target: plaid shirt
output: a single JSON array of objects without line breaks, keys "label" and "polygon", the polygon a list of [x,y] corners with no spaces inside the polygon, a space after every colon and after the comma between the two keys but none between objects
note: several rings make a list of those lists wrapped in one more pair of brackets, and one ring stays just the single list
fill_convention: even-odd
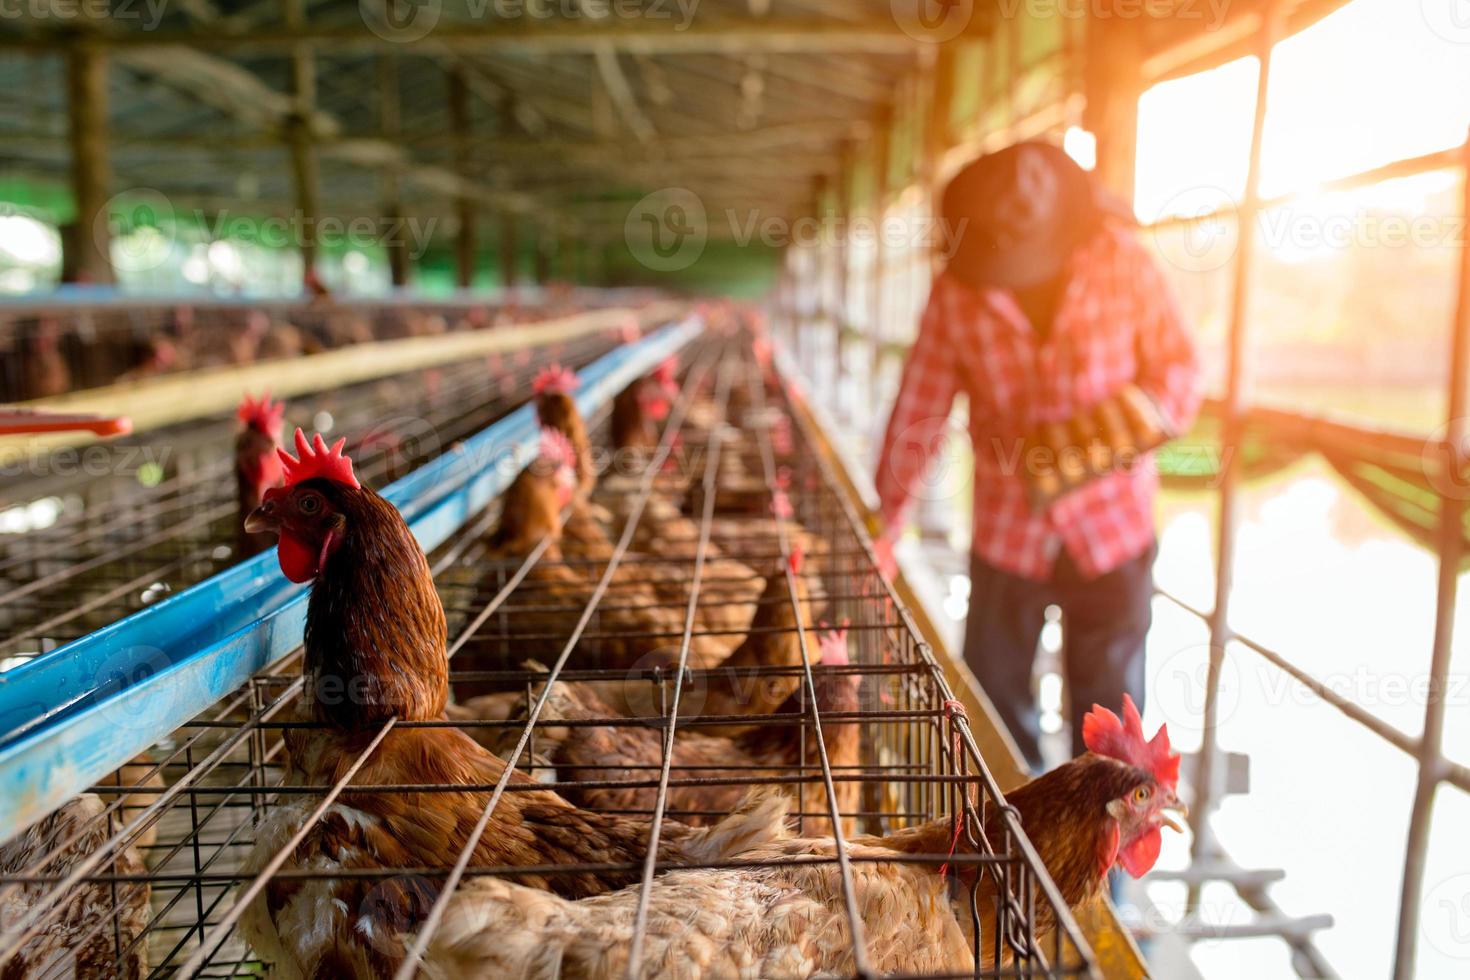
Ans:
[{"label": "plaid shirt", "polygon": [[1190,425],[1199,406],[1196,356],[1172,293],[1152,259],[1131,233],[1109,228],[1073,254],[1068,286],[1047,339],[1042,342],[1008,290],[976,290],[942,275],[936,279],[909,358],[883,444],[876,481],[886,527],[898,527],[913,496],[948,496],[947,465],[930,466],[947,444],[948,418],[955,395],[963,390],[969,401],[969,431],[974,452],[973,554],[1001,570],[1039,581],[1049,580],[1060,548],[1065,547],[1084,577],[1100,576],[1148,549],[1154,537],[1153,505],[1159,481],[1151,454],[1128,470],[1116,470],[1060,498],[1042,513],[1032,512],[1021,476],[1023,439],[1042,423],[1066,421],[1136,382],[1181,432]]}]

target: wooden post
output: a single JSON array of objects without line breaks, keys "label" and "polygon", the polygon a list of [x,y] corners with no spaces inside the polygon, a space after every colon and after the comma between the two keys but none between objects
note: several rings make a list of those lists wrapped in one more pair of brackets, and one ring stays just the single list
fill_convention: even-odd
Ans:
[{"label": "wooden post", "polygon": [[[448,72],[449,91],[448,108],[451,127],[455,136],[455,169],[461,180],[468,180],[471,163],[470,139],[472,126],[470,99],[470,88],[462,67],[455,67]],[[470,289],[473,285],[476,261],[476,212],[473,201],[464,193],[459,193],[455,202],[458,227],[456,242],[456,284],[461,289]]]},{"label": "wooden post", "polygon": [[518,277],[519,242],[517,236],[517,217],[514,212],[507,210],[501,213],[499,244],[499,263],[502,288],[509,290],[515,287]]},{"label": "wooden post", "polygon": [[543,229],[538,232],[534,257],[534,278],[537,285],[544,287],[553,279],[553,260],[555,248],[555,237],[550,231]]},{"label": "wooden post", "polygon": [[109,252],[110,239],[109,218],[104,212],[107,206],[110,177],[107,137],[108,96],[107,85],[107,57],[103,49],[85,38],[78,38],[67,53],[72,192],[76,212],[73,226],[63,238],[66,249],[63,278],[68,282],[109,283],[113,281]]},{"label": "wooden post", "polygon": [[1097,175],[1104,185],[1131,204],[1134,194],[1139,98],[1146,86],[1140,70],[1144,57],[1144,40],[1139,21],[1116,18],[1090,18],[1086,24],[1084,82],[1085,106],[1082,125],[1097,137]]},{"label": "wooden post", "polygon": [[885,315],[886,284],[888,256],[884,243],[883,228],[888,200],[888,174],[890,167],[890,149],[893,121],[893,108],[885,105],[876,115],[873,138],[871,142],[874,164],[873,197],[871,205],[876,232],[869,319],[869,339],[874,351],[871,367],[876,372],[888,333]]},{"label": "wooden post", "polygon": [[[408,251],[407,235],[403,226],[403,218],[398,175],[392,166],[384,170],[382,178],[383,208],[386,227],[385,250],[389,265],[391,285],[395,288],[403,288],[409,284],[411,258]],[[397,141],[400,128],[400,99],[397,53],[390,53],[379,57],[380,89],[380,121],[383,134],[389,140]]]},{"label": "wooden post", "polygon": [[[304,44],[296,44],[291,47],[289,79],[293,105],[285,129],[289,149],[301,238],[298,245],[303,261],[303,277],[308,280],[313,277],[318,256],[317,227],[319,215],[319,172],[312,131],[312,119],[315,109],[316,79],[314,62],[310,47]],[[283,13],[286,26],[296,30],[305,26],[303,0],[283,0]]]}]

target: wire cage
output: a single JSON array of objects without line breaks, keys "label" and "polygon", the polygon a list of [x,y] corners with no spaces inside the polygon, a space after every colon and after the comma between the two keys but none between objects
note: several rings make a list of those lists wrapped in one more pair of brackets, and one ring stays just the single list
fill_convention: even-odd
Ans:
[{"label": "wire cage", "polygon": [[645,303],[651,298],[649,291],[520,286],[494,297],[430,302],[392,298],[324,298],[311,302],[282,298],[222,299],[187,296],[168,306],[155,299],[134,300],[112,295],[51,298],[41,305],[27,300],[0,302],[0,401],[21,401],[173,373],[303,355],[370,342],[430,336],[545,320],[608,302]]},{"label": "wire cage", "polygon": [[[0,663],[8,667],[48,651],[235,564],[239,515],[233,471],[236,419],[221,415],[76,451],[56,452],[36,462],[34,478],[10,480],[0,493],[0,511],[22,515],[39,508],[51,524],[0,536],[6,547],[0,563]],[[345,436],[364,483],[378,488],[436,456],[525,401],[535,373],[553,362],[580,367],[607,350],[613,341],[604,334],[591,334],[495,359],[422,370],[288,400],[288,422]]]},{"label": "wire cage", "polygon": [[[774,787],[787,796],[797,833],[837,839],[830,862],[844,896],[854,974],[871,976],[847,843],[960,814],[949,853],[895,854],[890,862],[970,867],[975,874],[949,878],[976,966],[960,976],[1096,977],[1091,951],[989,773],[932,651],[878,573],[870,540],[825,457],[811,444],[806,417],[746,335],[707,335],[685,350],[678,393],[655,448],[597,455],[602,477],[592,498],[612,548],[595,557],[565,555],[548,537],[519,560],[490,553],[487,534],[501,517],[497,504],[475,516],[427,556],[449,623],[450,682],[457,702],[448,721],[400,724],[459,727],[509,763],[499,784],[472,787],[488,800],[474,836],[495,833],[495,811],[510,793],[553,789],[577,805],[646,819],[649,856],[673,822],[709,825],[753,787]],[[269,811],[298,793],[349,801],[356,794],[465,792],[464,784],[358,786],[349,773],[334,785],[285,785],[285,729],[313,726],[291,714],[302,687],[300,650],[266,669],[109,778],[27,833],[38,836],[20,861],[0,862],[0,905],[24,895],[23,913],[0,922],[0,957],[13,961],[49,933],[64,934],[69,955],[104,976],[258,977],[272,966],[243,939],[239,924],[249,899],[273,880],[322,878],[323,874],[283,866],[289,845],[255,877],[240,870]],[[350,872],[381,883],[382,916],[414,943],[397,975],[412,976],[451,896],[479,877],[506,877],[526,868],[480,867],[470,860],[474,840],[453,865]],[[738,602],[755,611],[735,640],[793,638],[798,657],[785,663],[699,666],[691,651],[723,631],[698,625]],[[677,750],[682,741],[739,728],[775,750],[711,762],[690,761]],[[641,863],[549,866],[543,872],[611,875],[644,898],[668,866],[651,855]],[[653,751],[570,761],[558,754],[574,731]],[[619,610],[661,608],[674,628],[631,633]],[[643,644],[633,666],[598,667],[596,652],[609,642]],[[790,692],[773,708],[753,693],[734,708],[712,709],[725,685],[738,692]],[[561,689],[613,692],[579,713],[558,708]],[[984,917],[976,898],[982,879],[997,884],[995,907]],[[657,513],[665,521],[657,550],[649,550],[645,522]],[[606,411],[591,419],[594,445],[608,444]],[[816,656],[818,650],[844,639],[846,656]],[[634,926],[633,949],[641,948],[647,907]],[[382,735],[367,742],[357,763],[369,756]],[[658,602],[646,599],[656,572]]]}]

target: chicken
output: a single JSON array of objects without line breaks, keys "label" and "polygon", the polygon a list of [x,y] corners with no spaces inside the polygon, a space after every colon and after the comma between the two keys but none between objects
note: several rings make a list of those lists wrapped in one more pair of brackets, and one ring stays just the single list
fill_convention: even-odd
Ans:
[{"label": "chicken", "polygon": [[[569,392],[576,387],[575,375],[554,365],[538,375],[536,403],[541,425],[556,429],[569,440],[576,457],[577,488],[562,525],[559,551],[565,559],[606,565],[614,554],[615,546],[605,526],[614,519],[605,509],[586,500],[597,479],[597,470],[584,422]],[[717,548],[708,548],[696,616],[696,629],[704,635],[700,643],[716,648],[721,656],[731,653],[755,612],[754,603],[761,590],[760,578],[750,566],[724,559]],[[630,583],[646,583],[664,604],[676,612],[688,601],[691,583],[683,562],[676,566],[668,564],[667,558],[694,558],[692,545],[688,556],[670,555],[661,550],[656,534],[643,549],[651,559],[629,553],[613,572],[618,590]],[[667,414],[667,394],[672,385],[674,361],[669,358],[649,381],[665,393],[663,414]],[[625,504],[638,495],[623,494]],[[634,595],[648,590],[633,586]],[[616,594],[617,602],[629,598]]]},{"label": "chicken", "polygon": [[675,378],[678,364],[676,356],[671,356],[659,365],[653,375],[636,380],[614,398],[610,421],[612,444],[615,450],[651,451],[658,443],[657,423],[667,418],[679,389]]},{"label": "chicken", "polygon": [[53,397],[68,392],[72,386],[72,372],[61,350],[61,325],[55,317],[41,316],[35,322],[35,331],[29,342],[29,352],[21,361],[24,377],[21,383],[22,399],[34,399]]},{"label": "chicken", "polygon": [[[142,935],[149,918],[150,886],[144,881],[118,883],[86,882],[76,885],[45,916],[42,927],[26,941],[0,971],[7,980],[44,980],[62,977],[138,979],[149,974],[147,941],[134,942]],[[98,851],[117,830],[116,814],[103,820],[104,803],[96,794],[84,793],[70,800],[53,813],[0,846],[0,875],[66,875],[77,861]],[[0,889],[0,930],[8,930],[55,890],[55,882],[49,880],[31,884],[7,885]],[[99,870],[99,874],[142,875],[147,871],[135,847],[128,846]],[[65,845],[55,857],[42,861],[59,845]]]},{"label": "chicken", "polygon": [[[503,496],[501,521],[487,539],[488,559],[522,562],[548,537],[549,543],[506,609],[514,618],[520,639],[517,658],[558,655],[572,625],[591,599],[600,568],[578,569],[564,563],[561,548],[561,515],[576,493],[575,452],[560,431],[543,428],[541,455],[515,479]],[[622,580],[607,590],[574,652],[574,661],[584,666],[627,668],[675,663],[684,624],[684,610],[662,601],[652,588],[639,581]],[[690,665],[702,667],[718,663],[728,652],[728,645],[710,637],[696,636],[691,638]],[[496,661],[487,662],[471,648],[459,653],[469,670],[504,666]],[[458,685],[456,692],[462,699],[488,693],[493,689],[477,682]]]},{"label": "chicken", "polygon": [[[471,851],[473,865],[524,867],[516,882],[575,898],[596,894],[629,883],[632,874],[588,868],[552,871],[534,866],[577,864],[641,864],[647,851],[648,821],[581,810],[531,782],[455,728],[402,727],[401,723],[443,720],[448,693],[445,615],[425,555],[394,506],[358,482],[340,441],[329,449],[318,435],[312,444],[297,430],[298,459],[281,452],[286,478],[247,519],[248,530],[277,533],[280,568],[292,582],[312,582],[306,621],[302,714],[316,726],[286,729],[287,785],[332,785],[362,761],[345,792],[314,822],[310,816],[324,801],[310,794],[292,795],[272,808],[258,828],[243,871],[256,876],[300,832],[304,838],[286,856],[282,869],[321,872],[451,866],[492,798],[482,789],[459,792],[354,792],[352,788],[400,784],[492,785],[504,777],[513,790],[498,799],[490,823]],[[406,875],[385,880],[358,877],[272,878],[248,904],[240,924],[247,939],[282,977],[378,977],[392,974],[405,952],[387,915],[434,892],[438,879]],[[749,841],[727,827],[693,828],[671,821],[663,826],[657,857],[676,864],[714,862]]]},{"label": "chicken", "polygon": [[[854,974],[856,967],[839,868],[831,861],[720,869],[672,870],[651,883],[643,953],[635,976],[728,977],[795,977]],[[1164,811],[1181,808],[1176,794],[1178,757],[1170,752],[1166,731],[1145,742],[1133,703],[1125,700],[1125,721],[1097,706],[1083,722],[1090,752],[1010,793],[1007,797],[1069,906],[1096,900],[1114,863],[1136,876],[1148,871],[1158,854],[1162,825],[1177,826]],[[430,944],[427,972],[445,978],[494,976],[611,978],[627,976],[640,892],[636,887],[573,902],[498,878],[482,877],[460,886]],[[956,836],[954,821],[943,819],[881,837],[860,837],[847,843],[855,902],[861,916],[869,967],[877,973],[973,973],[972,914],[980,922],[982,966],[992,968],[998,886],[992,871],[957,860],[953,862],[962,884],[977,886],[973,907],[968,886],[952,901],[942,865],[902,862],[904,855],[945,855],[954,841],[969,851],[967,835]],[[734,857],[741,862],[775,862],[836,855],[833,838],[798,838],[784,831],[785,800],[758,794],[722,826],[743,822],[753,844]],[[1001,807],[987,807],[982,838],[999,843],[1006,838]],[[1056,927],[1044,902],[1034,912],[1038,938]]]},{"label": "chicken", "polygon": [[237,408],[237,418],[242,426],[236,438],[235,448],[237,491],[241,524],[237,526],[236,557],[242,560],[266,550],[276,542],[270,533],[251,534],[244,529],[244,519],[262,502],[266,491],[278,485],[282,477],[282,468],[276,451],[279,445],[285,407],[284,402],[272,403],[267,393],[256,399],[246,396]]},{"label": "chicken", "polygon": [[574,372],[557,364],[553,364],[538,373],[532,382],[538,417],[542,425],[560,431],[571,444],[575,454],[576,498],[585,499],[596,481],[597,473],[585,424],[571,394],[580,384]]},{"label": "chicken", "polygon": [[[709,780],[785,775],[804,765],[808,773],[821,773],[818,740],[798,724],[767,723],[750,727],[735,738],[707,734],[702,726],[682,725],[677,729],[671,758],[673,780],[696,778],[707,782],[669,786],[666,812],[692,825],[704,825],[736,809],[749,790],[748,781],[713,785]],[[595,684],[556,681],[539,717],[536,739],[539,761],[554,768],[558,779],[566,782],[619,780],[636,783],[654,780],[663,757],[663,732],[659,728],[625,724],[558,726],[554,722],[613,722],[619,714],[600,697]],[[574,804],[602,810],[652,812],[656,799],[656,786],[619,787],[564,788],[561,794]],[[833,772],[859,764],[858,726],[852,722],[822,721],[822,737]],[[815,677],[819,715],[857,710],[856,677],[820,673]],[[831,833],[824,782],[802,784],[799,794],[804,814],[797,832],[813,835]],[[820,640],[822,666],[847,664],[846,631],[828,631]],[[852,780],[834,781],[840,812],[851,813],[857,809],[860,784]],[[520,729],[480,729],[495,740],[487,745],[494,751],[516,741]],[[796,692],[769,713],[801,717],[805,700]],[[528,695],[522,695],[510,717],[526,717]],[[702,701],[697,690],[689,701],[680,698],[686,714],[691,703]],[[797,784],[782,787],[793,797],[799,796]],[[853,833],[852,820],[844,820],[844,832]]]}]

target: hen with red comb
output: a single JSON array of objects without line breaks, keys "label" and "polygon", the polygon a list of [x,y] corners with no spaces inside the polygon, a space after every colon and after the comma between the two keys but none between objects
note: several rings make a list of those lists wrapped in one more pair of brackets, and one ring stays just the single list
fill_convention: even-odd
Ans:
[{"label": "hen with red comb", "polygon": [[245,427],[254,429],[268,436],[274,440],[279,440],[282,429],[285,406],[283,401],[272,402],[269,393],[265,391],[258,399],[246,394],[237,408],[237,418]]},{"label": "hen with red comb", "polygon": [[267,491],[279,485],[283,475],[283,467],[277,454],[285,407],[283,402],[272,402],[268,394],[263,394],[258,398],[244,397],[236,412],[241,427],[235,438],[235,466],[240,523],[237,527],[236,548],[237,558],[247,558],[267,549],[275,542],[270,534],[253,534],[244,530],[243,520],[262,502]]},{"label": "hen with red comb", "polygon": [[1123,697],[1123,719],[1105,707],[1095,704],[1083,720],[1083,739],[1088,748],[1095,753],[1117,759],[1151,773],[1161,785],[1176,790],[1179,776],[1180,756],[1172,751],[1166,725],[1162,725],[1150,741],[1144,738],[1140,714],[1131,697],[1125,693]]},{"label": "hen with red comb", "polygon": [[538,372],[533,381],[533,394],[570,394],[578,389],[580,382],[573,371],[558,364],[552,364]]},{"label": "hen with red comb", "polygon": [[299,428],[295,431],[294,440],[297,453],[295,458],[283,448],[277,451],[285,472],[284,486],[289,487],[309,479],[320,478],[347,485],[353,488],[360,488],[360,484],[355,476],[351,459],[344,455],[345,437],[339,439],[329,447],[318,432],[309,443],[303,431]]}]

